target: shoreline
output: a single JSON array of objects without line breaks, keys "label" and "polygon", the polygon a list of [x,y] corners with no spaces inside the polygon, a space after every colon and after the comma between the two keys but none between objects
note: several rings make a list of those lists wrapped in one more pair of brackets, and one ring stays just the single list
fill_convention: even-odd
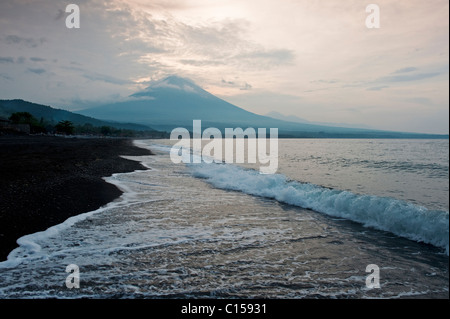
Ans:
[{"label": "shoreline", "polygon": [[61,223],[70,217],[95,210],[121,196],[123,192],[114,185],[107,182],[103,179],[115,173],[123,173],[130,172],[140,169],[149,169],[138,162],[122,158],[121,155],[128,156],[153,155],[151,151],[134,146],[133,139],[94,138],[70,138],[47,136],[2,136],[0,142],[0,261],[5,261],[9,253],[18,246],[17,239],[25,235],[45,230],[50,227]]}]

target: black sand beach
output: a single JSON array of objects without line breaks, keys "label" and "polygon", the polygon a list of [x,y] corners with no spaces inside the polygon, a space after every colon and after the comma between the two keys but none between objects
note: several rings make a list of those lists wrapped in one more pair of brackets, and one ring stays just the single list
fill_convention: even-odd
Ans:
[{"label": "black sand beach", "polygon": [[120,196],[122,192],[113,185],[106,182],[101,178],[117,173],[128,172],[145,168],[137,162],[121,158],[120,155],[151,155],[149,151],[133,146],[130,139],[91,138],[87,139],[40,136],[5,136],[0,138],[0,261],[4,261],[11,250],[17,247],[16,240],[21,236],[43,230],[60,223],[72,216],[97,209]]}]

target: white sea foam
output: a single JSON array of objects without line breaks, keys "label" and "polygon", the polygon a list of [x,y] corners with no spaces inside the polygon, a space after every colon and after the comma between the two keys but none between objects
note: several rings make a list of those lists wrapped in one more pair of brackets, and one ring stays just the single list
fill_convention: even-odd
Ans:
[{"label": "white sea foam", "polygon": [[268,175],[261,174],[257,171],[227,164],[203,164],[191,164],[190,167],[194,176],[204,178],[212,185],[219,188],[240,191],[248,194],[275,199],[281,202],[309,209],[329,215],[343,218],[358,222],[365,226],[390,232],[399,236],[445,248],[448,256],[449,250],[449,213],[444,211],[429,210],[424,207],[418,206],[408,202],[392,198],[369,195],[361,195],[346,191],[325,188],[312,184],[290,181],[284,176],[280,174]]},{"label": "white sea foam", "polygon": [[6,261],[0,262],[0,268],[13,268],[20,264],[26,260],[48,258],[47,254],[41,252],[42,248],[39,243],[44,241],[46,239],[56,235],[77,223],[88,218],[94,214],[102,212],[113,207],[128,205],[132,202],[135,194],[131,189],[116,178],[122,174],[113,174],[112,176],[103,178],[106,181],[115,185],[124,192],[118,201],[111,202],[106,205],[101,207],[96,210],[70,217],[61,223],[50,227],[43,231],[38,232],[22,236],[16,241],[19,247],[10,252]]},{"label": "white sea foam", "polygon": [[[121,198],[96,211],[77,216],[44,232],[22,237],[20,248],[0,267],[0,298],[125,298],[183,296],[198,298],[198,293],[208,297],[247,296],[287,297],[292,298],[310,296],[362,298],[367,297],[395,298],[429,291],[444,295],[449,289],[445,287],[446,261],[424,262],[422,257],[416,262],[413,255],[416,249],[391,252],[381,243],[367,241],[367,249],[361,250],[359,241],[354,243],[352,234],[335,230],[339,225],[324,226],[313,212],[288,210],[290,218],[286,218],[286,210],[272,201],[254,201],[251,197],[235,192],[226,192],[215,189],[185,173],[189,172],[223,188],[273,198],[296,205],[318,201],[327,209],[341,210],[337,200],[326,199],[336,195],[344,203],[353,201],[356,207],[368,205],[355,194],[292,181],[282,175],[260,175],[258,171],[247,170],[233,165],[211,164],[193,164],[187,168],[174,166],[167,155],[171,148],[141,143],[155,152],[166,151],[165,155],[150,156],[142,159],[151,169],[144,172],[117,174],[105,179],[125,191]],[[399,284],[384,286],[380,296],[365,288],[365,266],[373,257],[372,252],[378,249],[386,262],[379,262],[385,272],[382,278],[386,282]],[[82,289],[68,290],[64,285],[67,274],[65,270],[68,263],[80,266]],[[328,246],[328,233],[335,237],[337,245]],[[345,209],[335,215],[348,217]],[[410,278],[414,278],[414,288],[409,287]],[[404,265],[405,256],[413,257]],[[412,274],[407,270],[411,267],[416,268]],[[323,259],[324,253],[328,253],[329,259]],[[419,251],[425,257],[428,251]],[[340,221],[344,217],[331,217]],[[429,276],[436,273],[431,282]],[[434,271],[428,271],[431,264]]]},{"label": "white sea foam", "polygon": [[69,218],[62,223],[54,226],[50,227],[44,231],[34,233],[20,237],[17,241],[19,247],[10,252],[8,256],[6,261],[0,263],[0,268],[10,268],[15,267],[26,259],[34,258],[45,258],[45,254],[41,254],[41,246],[37,243],[42,240],[50,237],[64,230],[71,226],[77,222],[85,219],[97,212],[103,211],[105,209],[104,207],[97,210],[74,216]]},{"label": "white sea foam", "polygon": [[[449,211],[431,210],[424,207],[405,201],[389,197],[356,194],[349,191],[325,188],[314,184],[291,181],[285,176],[281,174],[260,174],[257,170],[243,168],[238,166],[229,164],[207,163],[197,164],[188,164],[194,177],[205,178],[208,182],[217,188],[240,191],[249,194],[274,199],[280,202],[309,209],[332,216],[348,219],[379,230],[387,231],[399,236],[445,249],[449,256]],[[158,151],[169,152],[171,147],[159,145]],[[186,156],[196,157],[195,153]],[[152,144],[152,149],[156,146]],[[185,162],[195,162],[186,160]]]}]

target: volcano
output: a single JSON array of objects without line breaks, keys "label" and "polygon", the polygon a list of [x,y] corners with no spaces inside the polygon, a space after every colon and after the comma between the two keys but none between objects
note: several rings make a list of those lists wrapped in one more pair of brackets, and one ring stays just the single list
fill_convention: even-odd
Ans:
[{"label": "volcano", "polygon": [[150,86],[143,90],[130,95],[126,101],[111,103],[79,111],[77,113],[103,120],[135,123],[149,126],[155,129],[169,132],[177,127],[192,128],[193,120],[202,120],[202,127],[214,127],[220,129],[240,127],[244,129],[249,127],[256,128],[278,128],[280,137],[310,137],[377,138],[421,138],[423,134],[391,132],[360,128],[337,127],[331,126],[286,121],[256,114],[245,110],[221,99],[208,92],[189,79],[176,76],[170,76],[161,80],[152,82]]}]

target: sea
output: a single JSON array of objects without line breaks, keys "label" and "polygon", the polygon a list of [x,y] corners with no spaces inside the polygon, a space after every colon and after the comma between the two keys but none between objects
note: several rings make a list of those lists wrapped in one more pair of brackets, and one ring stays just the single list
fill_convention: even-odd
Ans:
[{"label": "sea", "polygon": [[176,140],[134,140],[136,146],[150,149],[155,155],[125,157],[142,163],[147,169],[105,177],[106,181],[115,185],[124,192],[120,198],[96,210],[73,217],[44,231],[18,238],[19,247],[10,253],[7,260],[0,263],[0,299],[19,298],[98,298],[102,299],[183,298],[355,299],[449,298],[449,140],[371,139],[279,139],[277,149],[277,171],[273,174],[262,174],[258,163],[232,163],[219,160],[194,162],[195,152],[191,149],[188,153],[189,161],[176,163],[171,156]]}]

